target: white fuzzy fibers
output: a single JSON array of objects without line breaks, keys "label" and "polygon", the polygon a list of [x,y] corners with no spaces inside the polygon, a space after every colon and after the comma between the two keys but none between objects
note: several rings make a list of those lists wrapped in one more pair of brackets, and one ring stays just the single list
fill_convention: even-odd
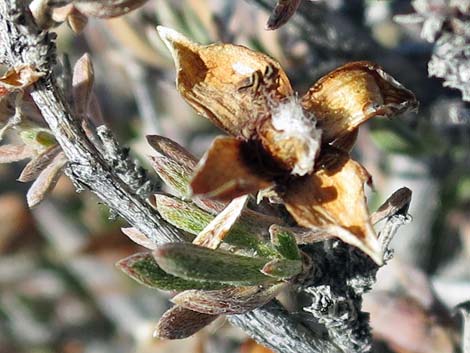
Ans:
[{"label": "white fuzzy fibers", "polygon": [[292,97],[280,103],[273,104],[272,109],[272,124],[275,129],[282,132],[279,138],[281,140],[295,139],[298,144],[300,141],[301,150],[297,151],[297,162],[291,173],[300,176],[305,175],[313,171],[315,159],[319,152],[321,140],[321,130],[316,128],[316,121],[313,115],[305,111],[300,104],[297,97]]}]

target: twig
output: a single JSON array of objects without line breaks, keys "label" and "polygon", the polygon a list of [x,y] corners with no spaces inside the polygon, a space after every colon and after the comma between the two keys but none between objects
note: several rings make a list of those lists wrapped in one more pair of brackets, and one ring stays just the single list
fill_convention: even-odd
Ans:
[{"label": "twig", "polygon": [[[277,352],[288,353],[341,353],[342,351],[332,343],[319,337],[313,335],[311,329],[303,325],[287,314],[286,310],[276,301],[272,301],[263,307],[242,315],[233,316],[229,318],[230,322],[243,329],[253,338],[257,341]],[[295,327],[294,331],[291,329]]]}]

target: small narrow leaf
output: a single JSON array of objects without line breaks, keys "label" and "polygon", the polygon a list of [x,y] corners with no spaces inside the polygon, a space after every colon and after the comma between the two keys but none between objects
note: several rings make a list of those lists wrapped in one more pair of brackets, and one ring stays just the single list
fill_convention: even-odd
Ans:
[{"label": "small narrow leaf", "polygon": [[130,227],[128,228],[121,228],[121,231],[133,241],[137,244],[142,246],[148,249],[152,250],[156,249],[157,245],[156,243],[155,243],[134,227]]},{"label": "small narrow leaf", "polygon": [[302,262],[299,260],[275,259],[272,260],[263,267],[262,272],[267,275],[280,279],[288,279],[293,277],[299,274],[302,270]]},{"label": "small narrow leaf", "polygon": [[73,74],[73,83],[72,81],[73,89],[73,101],[75,106],[75,110],[78,115],[83,118],[87,114],[94,83],[94,71],[92,62],[89,54],[86,53],[80,57],[75,64]]},{"label": "small narrow leaf", "polygon": [[121,260],[115,265],[130,277],[140,283],[148,287],[163,290],[174,290],[178,291],[190,289],[200,289],[211,290],[225,288],[228,286],[219,283],[188,280],[173,276],[167,273],[160,268],[151,253],[138,253]]},{"label": "small narrow leaf", "polygon": [[168,222],[174,226],[195,235],[199,234],[215,217],[209,213],[204,211],[192,203],[181,200],[177,198],[159,194],[155,194],[155,204],[156,208],[162,217]]},{"label": "small narrow leaf", "polygon": [[53,189],[57,182],[61,174],[63,168],[67,162],[65,155],[61,151],[54,159],[39,175],[38,177],[31,186],[27,193],[27,202],[29,207],[35,206],[41,202],[49,193]]},{"label": "small narrow leaf", "polygon": [[[174,141],[165,137],[157,135],[146,135],[149,146],[153,147],[158,154],[150,157],[153,167],[163,181],[175,191],[177,195],[183,198],[188,198],[192,195],[189,185],[191,179],[198,161],[191,153]],[[193,202],[203,209],[212,213],[222,211],[226,205],[220,202],[196,197],[191,197]]]},{"label": "small narrow leaf", "polygon": [[13,145],[7,144],[9,145],[4,145],[0,146],[0,163],[10,163],[20,161],[29,158],[31,158],[34,154],[33,150],[29,146],[25,145]]},{"label": "small narrow leaf", "polygon": [[298,8],[300,6],[301,0],[278,0],[273,12],[269,18],[267,24],[267,29],[272,30],[277,29],[283,25],[288,22],[289,19],[293,16],[295,12]]},{"label": "small narrow leaf", "polygon": [[379,209],[372,214],[370,218],[371,223],[375,224],[386,218],[391,216],[404,209],[406,210],[409,205],[411,198],[412,193],[410,189],[406,187],[403,187],[394,192],[379,208]]},{"label": "small narrow leaf", "polygon": [[272,225],[269,230],[271,237],[271,241],[274,245],[276,249],[280,254],[283,257],[290,260],[301,260],[300,252],[297,245],[294,235],[286,228],[276,225]]},{"label": "small narrow leaf", "polygon": [[272,281],[272,278],[266,276],[260,272],[269,259],[257,257],[251,257],[238,255],[222,250],[214,250],[187,243],[170,243],[158,247],[154,252],[154,256],[159,266],[165,271],[176,276],[188,279],[196,280],[213,281],[235,285],[254,285]]},{"label": "small narrow leaf", "polygon": [[211,315],[200,313],[183,308],[177,305],[168,310],[160,319],[154,332],[153,336],[156,338],[173,340],[174,339],[184,339],[194,334],[215,320],[219,316],[215,315]]},{"label": "small narrow leaf", "polygon": [[171,299],[174,303],[187,309],[207,314],[220,315],[240,314],[257,308],[265,304],[274,298],[286,285],[283,283],[267,286],[259,286],[237,287],[210,291],[188,290],[180,293]]},{"label": "small narrow leaf", "polygon": [[29,162],[22,171],[17,181],[24,182],[29,182],[35,180],[39,175],[53,160],[61,150],[60,146],[56,145],[53,145],[42,152]]},{"label": "small narrow leaf", "polygon": [[79,11],[88,16],[96,17],[101,18],[111,18],[121,16],[126,14],[143,5],[147,0],[74,0],[74,5]]}]

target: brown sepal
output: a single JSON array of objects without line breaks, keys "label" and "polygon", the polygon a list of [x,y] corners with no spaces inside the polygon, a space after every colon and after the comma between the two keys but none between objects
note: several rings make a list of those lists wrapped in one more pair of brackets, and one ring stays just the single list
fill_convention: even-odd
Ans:
[{"label": "brown sepal", "polygon": [[236,198],[231,201],[224,210],[215,217],[197,236],[193,241],[194,244],[213,249],[217,249],[229,232],[242,213],[248,199],[248,195],[244,195]]},{"label": "brown sepal", "polygon": [[364,184],[370,180],[370,176],[360,164],[354,161],[346,154],[336,154],[333,159],[326,155],[324,166],[308,176],[291,181],[286,187],[283,197],[287,209],[301,227],[323,227],[329,233],[354,246],[359,248],[366,253],[379,265],[383,262],[382,250],[370,221],[364,189]]},{"label": "brown sepal", "polygon": [[194,176],[191,182],[191,187],[193,194],[224,201],[229,201],[236,197],[251,193],[268,187],[272,185],[272,181],[266,176],[259,175],[248,163],[243,149],[245,142],[232,137],[217,137],[213,142],[211,146],[199,163]]}]

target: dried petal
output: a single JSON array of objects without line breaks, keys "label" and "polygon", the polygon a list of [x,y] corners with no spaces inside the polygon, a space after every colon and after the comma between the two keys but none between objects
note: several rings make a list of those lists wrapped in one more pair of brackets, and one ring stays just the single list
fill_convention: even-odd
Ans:
[{"label": "dried petal", "polygon": [[83,118],[87,115],[92,92],[93,88],[94,80],[94,71],[90,56],[87,52],[79,58],[75,64],[73,74],[72,87],[73,85],[73,97],[76,113]]},{"label": "dried petal", "polygon": [[13,91],[23,89],[31,85],[44,75],[44,73],[39,72],[31,65],[23,65],[21,66],[15,67],[8,70],[0,79],[0,97],[5,95]]},{"label": "dried petal", "polygon": [[9,145],[0,145],[0,163],[10,163],[19,161],[30,158],[34,155],[34,150],[26,145],[13,145],[7,144]]},{"label": "dried petal", "polygon": [[390,117],[409,110],[416,109],[418,104],[415,95],[389,75],[379,66],[370,62],[363,61],[349,63],[331,72],[320,79],[315,84],[302,98],[303,107],[313,113],[317,119],[318,127],[323,130],[323,143],[331,142],[353,131],[361,124],[373,117],[378,116]]},{"label": "dried petal", "polygon": [[223,315],[240,314],[257,308],[265,304],[274,298],[287,284],[282,283],[270,286],[258,286],[236,287],[218,290],[207,291],[195,290],[188,290],[180,293],[171,299],[176,304],[187,309],[207,314],[216,315]]},{"label": "dried petal", "polygon": [[241,46],[226,44],[214,44],[207,46],[200,45],[191,41],[179,33],[171,29],[159,26],[158,29],[160,36],[171,52],[175,62],[177,74],[177,88],[183,97],[197,112],[210,120],[220,128],[232,135],[248,138],[255,132],[256,124],[259,117],[255,110],[267,111],[267,101],[258,95],[253,93],[253,89],[243,89],[254,87],[254,92],[259,84],[259,79],[267,70],[273,72],[275,76],[271,81],[277,85],[272,91],[272,95],[288,96],[292,95],[292,89],[286,75],[277,62],[265,55]]},{"label": "dried petal", "polygon": [[33,207],[40,203],[48,194],[54,187],[58,180],[61,174],[63,168],[67,162],[67,158],[65,156],[63,152],[62,152],[55,156],[54,160],[40,173],[38,177],[34,182],[29,189],[27,193],[27,202],[29,207]]},{"label": "dried petal", "polygon": [[220,213],[202,230],[194,240],[192,244],[203,246],[212,249],[217,249],[229,232],[234,224],[240,216],[246,204],[249,195],[246,195],[233,199],[224,210]]},{"label": "dried petal", "polygon": [[35,180],[39,175],[53,160],[61,150],[60,146],[55,145],[48,148],[38,155],[28,163],[22,171],[17,181],[24,182],[29,182]]},{"label": "dried petal", "polygon": [[194,176],[191,182],[191,187],[194,194],[225,201],[266,188],[272,185],[272,182],[268,176],[263,176],[259,174],[249,161],[250,156],[248,154],[248,150],[244,151],[245,143],[237,139],[230,137],[218,137],[214,141],[209,149],[201,160],[197,168]]},{"label": "dried petal", "polygon": [[137,244],[146,248],[152,250],[156,249],[157,245],[151,240],[138,230],[136,228],[130,227],[128,228],[121,228],[121,231]]},{"label": "dried petal", "polygon": [[178,291],[192,289],[197,289],[212,290],[226,288],[227,284],[221,284],[216,282],[198,281],[184,279],[168,274],[159,267],[151,253],[138,253],[121,260],[116,265],[118,268],[130,277],[140,283],[148,287],[163,290],[174,290]]},{"label": "dried petal", "polygon": [[252,285],[261,284],[272,281],[272,278],[266,276],[260,272],[269,259],[257,257],[251,257],[238,255],[218,249],[214,250],[187,243],[170,243],[158,247],[154,252],[154,256],[159,266],[165,271],[176,276],[193,280],[212,281],[234,285]]},{"label": "dried petal", "polygon": [[300,5],[301,0],[278,0],[278,1],[267,23],[267,29],[272,30],[276,29],[280,27],[286,23],[294,14]]},{"label": "dried petal", "polygon": [[285,204],[287,209],[301,227],[326,227],[325,230],[343,241],[359,248],[367,254],[379,265],[383,263],[381,247],[370,222],[364,189],[364,183],[368,181],[369,176],[363,167],[343,153],[333,156],[325,155],[324,160],[330,159],[335,160],[334,164],[330,163],[309,176],[293,180],[287,187],[284,197]]},{"label": "dried petal", "polygon": [[165,312],[165,313],[160,319],[154,332],[153,336],[156,338],[173,340],[174,339],[184,339],[194,334],[215,320],[219,315],[211,315],[200,313],[183,308],[177,305],[175,306]]},{"label": "dried petal", "polygon": [[95,0],[97,1],[89,0],[74,0],[74,5],[79,11],[88,16],[103,18],[110,18],[124,15],[137,8],[143,5],[148,0]]}]

